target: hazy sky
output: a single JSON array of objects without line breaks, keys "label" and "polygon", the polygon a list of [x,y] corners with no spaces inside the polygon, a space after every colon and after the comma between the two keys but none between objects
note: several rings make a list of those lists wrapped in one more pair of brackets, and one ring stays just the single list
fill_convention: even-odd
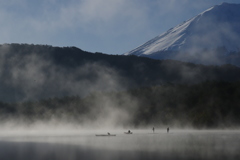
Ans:
[{"label": "hazy sky", "polygon": [[56,46],[75,46],[84,50],[94,52],[101,52],[109,54],[121,54],[133,49],[144,43],[154,37],[160,34],[207,9],[214,5],[224,2],[233,3],[240,3],[240,0],[153,0],[0,0],[0,44],[7,43],[17,43],[46,44]]}]

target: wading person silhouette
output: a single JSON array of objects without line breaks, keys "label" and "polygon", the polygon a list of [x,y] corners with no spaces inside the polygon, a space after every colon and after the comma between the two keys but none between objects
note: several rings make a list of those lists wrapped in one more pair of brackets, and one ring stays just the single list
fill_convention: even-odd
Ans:
[{"label": "wading person silhouette", "polygon": [[169,126],[167,129],[167,134],[169,131]]},{"label": "wading person silhouette", "polygon": [[153,130],[153,134],[155,129],[154,126],[152,130]]}]

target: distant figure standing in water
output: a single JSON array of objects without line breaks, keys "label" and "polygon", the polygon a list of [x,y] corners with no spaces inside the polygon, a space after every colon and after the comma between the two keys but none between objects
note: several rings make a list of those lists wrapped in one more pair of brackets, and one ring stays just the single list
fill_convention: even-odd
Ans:
[{"label": "distant figure standing in water", "polygon": [[153,130],[153,134],[155,129],[154,126],[152,130]]},{"label": "distant figure standing in water", "polygon": [[169,126],[167,129],[167,134],[169,131]]}]

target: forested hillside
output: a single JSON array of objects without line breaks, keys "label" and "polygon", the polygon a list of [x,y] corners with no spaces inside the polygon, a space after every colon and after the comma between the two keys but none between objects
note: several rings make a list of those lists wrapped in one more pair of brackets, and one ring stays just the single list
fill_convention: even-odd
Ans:
[{"label": "forested hillside", "polygon": [[16,44],[5,44],[0,46],[0,113],[1,123],[9,122],[7,120],[12,120],[31,124],[37,121],[46,121],[55,120],[60,122],[63,121],[81,126],[95,127],[100,126],[128,126],[139,127],[151,125],[160,126],[176,126],[185,127],[190,126],[202,128],[207,127],[234,127],[240,125],[239,112],[240,114],[240,68],[232,65],[213,66],[207,66],[170,60],[155,60],[148,58],[132,56],[114,55],[109,55],[101,53],[90,53],[74,47],[57,47],[38,45]]},{"label": "forested hillside", "polygon": [[0,45],[0,101],[9,102],[15,102],[32,100],[45,99],[53,97],[76,96],[85,96],[96,91],[117,91],[146,86],[150,86],[161,85],[170,83],[175,84],[197,84],[209,80],[234,82],[240,80],[240,68],[232,65],[214,66],[207,66],[170,60],[155,60],[148,58],[132,56],[114,55],[109,55],[101,53],[90,53],[74,47],[56,47],[45,45],[11,44]]}]

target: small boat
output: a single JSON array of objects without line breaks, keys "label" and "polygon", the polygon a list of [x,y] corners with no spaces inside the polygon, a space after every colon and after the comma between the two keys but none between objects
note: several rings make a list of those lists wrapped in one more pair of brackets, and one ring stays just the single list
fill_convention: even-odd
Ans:
[{"label": "small boat", "polygon": [[109,133],[105,134],[96,134],[96,136],[116,136],[116,134],[112,134]]},{"label": "small boat", "polygon": [[96,134],[96,136],[116,136],[116,134]]},{"label": "small boat", "polygon": [[128,132],[123,132],[126,134],[133,134],[133,131],[132,133],[129,129]]}]

